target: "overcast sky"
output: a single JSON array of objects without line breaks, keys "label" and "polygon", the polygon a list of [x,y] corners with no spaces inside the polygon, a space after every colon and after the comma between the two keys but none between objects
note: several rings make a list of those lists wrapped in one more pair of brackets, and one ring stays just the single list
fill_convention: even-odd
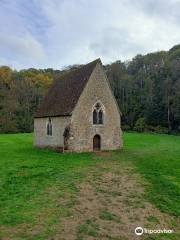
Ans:
[{"label": "overcast sky", "polygon": [[104,64],[117,60],[129,60],[137,54],[143,54],[154,51],[163,50],[167,50],[180,42],[180,0],[0,0],[0,65],[8,65],[17,69],[33,67],[40,68],[51,68],[60,69],[65,66],[73,64],[86,63],[100,57]]}]

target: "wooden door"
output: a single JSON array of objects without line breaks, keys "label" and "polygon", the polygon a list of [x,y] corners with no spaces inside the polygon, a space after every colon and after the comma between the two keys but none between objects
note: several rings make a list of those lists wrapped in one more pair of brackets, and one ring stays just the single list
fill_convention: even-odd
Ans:
[{"label": "wooden door", "polygon": [[95,135],[93,139],[93,150],[96,151],[100,150],[101,148],[101,139],[99,135]]}]

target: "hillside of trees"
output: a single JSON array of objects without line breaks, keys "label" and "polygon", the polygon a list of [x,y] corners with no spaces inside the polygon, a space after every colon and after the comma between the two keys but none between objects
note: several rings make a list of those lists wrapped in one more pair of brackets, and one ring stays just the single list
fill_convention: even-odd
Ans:
[{"label": "hillside of trees", "polygon": [[122,124],[124,125],[124,129],[130,130],[145,131],[143,130],[167,133],[180,132],[180,44],[167,51],[156,52],[143,56],[138,54],[132,61],[125,63],[118,61],[107,66],[105,68],[115,96],[122,112]]},{"label": "hillside of trees", "polygon": [[[147,131],[165,133],[180,133],[180,44],[167,51],[163,51],[152,53],[145,55],[138,55],[130,61],[126,62],[117,61],[104,67],[122,114],[122,125],[124,130]],[[69,66],[62,71],[50,69],[30,69],[18,71],[14,70],[7,66],[0,66],[0,133],[29,132],[33,132],[33,116],[39,104],[42,100],[48,89],[54,80],[63,72],[79,66],[79,65]]]}]

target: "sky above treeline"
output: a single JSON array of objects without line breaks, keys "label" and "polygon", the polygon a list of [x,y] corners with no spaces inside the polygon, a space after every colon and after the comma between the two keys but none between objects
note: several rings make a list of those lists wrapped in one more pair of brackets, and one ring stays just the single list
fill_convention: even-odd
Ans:
[{"label": "sky above treeline", "polygon": [[13,68],[20,69],[33,67],[36,68],[50,68],[61,69],[66,66],[74,64],[83,64],[100,57],[104,64],[110,63],[117,60],[129,60],[136,55],[162,50],[167,50],[173,46],[180,43],[180,0],[0,0],[0,20],[1,24],[0,35],[0,65],[8,65]]}]

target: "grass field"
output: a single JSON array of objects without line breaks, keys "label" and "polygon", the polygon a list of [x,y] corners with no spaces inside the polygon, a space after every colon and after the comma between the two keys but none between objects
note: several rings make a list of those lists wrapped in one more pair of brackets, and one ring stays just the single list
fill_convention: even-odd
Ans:
[{"label": "grass field", "polygon": [[171,234],[145,234],[140,239],[180,239],[179,231],[180,199],[180,137],[176,136],[130,133],[125,133],[124,138],[124,148],[120,151],[73,154],[60,154],[46,150],[32,148],[32,134],[0,135],[0,239],[27,240],[55,239],[60,240],[106,239],[117,240],[138,239],[134,233],[135,227],[140,226],[152,229],[173,229],[175,233]]}]

